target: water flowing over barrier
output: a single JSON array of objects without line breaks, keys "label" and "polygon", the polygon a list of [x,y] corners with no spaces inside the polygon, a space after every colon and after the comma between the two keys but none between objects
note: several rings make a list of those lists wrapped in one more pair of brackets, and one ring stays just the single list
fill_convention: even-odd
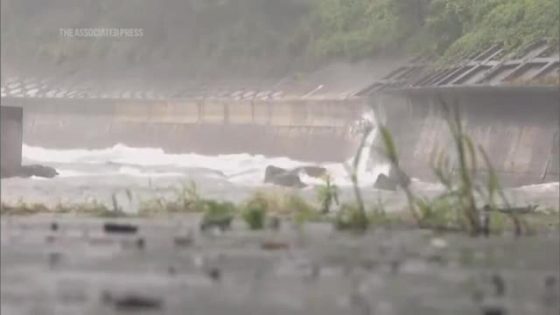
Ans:
[{"label": "water flowing over barrier", "polygon": [[[344,100],[298,100],[267,102],[263,101],[179,102],[135,102],[87,100],[18,100],[24,109],[23,140],[27,145],[64,149],[72,148],[101,149],[111,147],[120,143],[133,147],[150,147],[161,148],[170,153],[195,153],[209,155],[242,153],[281,156],[316,162],[345,161],[353,156],[361,138],[356,124],[370,108],[366,97]],[[507,184],[516,185],[558,181],[559,92],[553,87],[458,87],[441,89],[406,89],[374,93],[368,99],[379,119],[385,122],[394,135],[403,168],[412,176],[424,180],[433,180],[431,164],[437,151],[454,152],[441,106],[441,101],[459,110],[467,133],[488,153],[496,170]],[[377,145],[375,136],[371,135],[367,145]],[[362,163],[360,169],[367,167]]]},{"label": "water flowing over barrier", "polygon": [[297,100],[261,101],[156,101],[88,100],[18,100],[25,110],[24,127],[24,142],[29,145],[56,148],[75,148],[100,149],[114,146],[120,143],[133,147],[149,147],[160,148],[173,153],[195,153],[208,155],[244,153],[272,156],[286,156],[291,158],[318,162],[343,161],[352,156],[360,136],[353,132],[353,126],[367,107],[367,101],[363,99],[331,100]]}]

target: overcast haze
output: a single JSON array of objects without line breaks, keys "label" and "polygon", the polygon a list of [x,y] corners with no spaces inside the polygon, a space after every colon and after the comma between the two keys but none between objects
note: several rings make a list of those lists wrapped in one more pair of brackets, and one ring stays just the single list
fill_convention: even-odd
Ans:
[{"label": "overcast haze", "polygon": [[[302,65],[306,48],[306,35],[302,26],[307,7],[302,0],[203,0],[169,0],[165,1],[143,0],[112,1],[104,0],[47,0],[43,1],[25,0],[2,0],[2,50],[3,76],[14,72],[29,71],[47,71],[55,66],[57,71],[64,69],[68,72],[79,71],[122,75],[128,72],[163,73],[168,76],[178,75],[191,77],[224,76],[277,76]],[[62,35],[61,30],[71,28],[104,28],[139,29],[143,32],[141,37],[127,37],[69,38]]]}]

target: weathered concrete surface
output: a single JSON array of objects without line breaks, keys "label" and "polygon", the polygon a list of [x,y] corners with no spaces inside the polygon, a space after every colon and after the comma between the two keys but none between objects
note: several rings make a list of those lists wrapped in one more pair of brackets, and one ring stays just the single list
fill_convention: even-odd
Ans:
[{"label": "weathered concrete surface", "polygon": [[293,73],[284,77],[254,77],[233,73],[207,80],[176,71],[176,67],[166,69],[163,75],[158,75],[144,66],[133,71],[84,71],[83,64],[75,71],[69,71],[60,65],[46,69],[35,66],[16,66],[10,71],[2,72],[1,93],[5,104],[21,104],[25,107],[24,140],[26,144],[52,148],[106,148],[118,143],[141,147],[161,147],[170,152],[211,154],[250,153],[271,156],[287,156],[298,160],[329,161],[341,161],[353,156],[358,136],[349,135],[349,130],[367,106],[367,99],[354,99],[355,94],[391,71],[403,59],[393,56],[353,63],[337,62],[311,72]]},{"label": "weathered concrete surface", "polygon": [[249,153],[273,156],[287,156],[298,159],[318,161],[342,161],[353,155],[358,137],[352,134],[353,123],[358,120],[367,106],[366,99],[330,100],[307,100],[303,99],[268,101],[201,100],[179,101],[68,100],[54,100],[29,99],[21,101],[26,112],[24,123],[24,140],[26,144],[55,148],[105,148],[119,143],[136,147],[160,147],[169,152],[191,152],[205,154]]},{"label": "weathered concrete surface", "polygon": [[0,136],[1,141],[0,152],[1,172],[2,176],[14,173],[21,167],[22,161],[22,148],[23,126],[23,113],[22,108],[16,107],[1,106],[0,119],[0,127],[1,125]]},{"label": "weathered concrete surface", "polygon": [[104,233],[101,219],[57,218],[46,216],[26,218],[3,217],[1,223],[1,314],[169,314],[240,314],[276,314],[335,315],[346,314],[407,315],[461,314],[556,315],[560,307],[559,274],[559,241],[557,233],[522,239],[508,238],[475,239],[456,235],[442,238],[425,231],[376,231],[360,237],[332,232],[330,225],[310,224],[302,231],[285,226],[278,232],[247,232],[239,222],[232,231],[222,235],[210,233],[202,235],[187,232],[197,229],[197,218],[190,217],[150,220],[126,220],[140,228],[136,234],[120,235]]},{"label": "weathered concrete surface", "polygon": [[[530,184],[559,181],[559,153],[560,91],[555,87],[494,87],[467,87],[462,88],[428,89],[412,89],[381,93],[372,96],[371,100],[378,113],[393,133],[404,170],[412,176],[427,180],[433,179],[431,165],[436,153],[443,150],[450,153],[455,152],[441,106],[440,99],[448,105],[459,110],[466,131],[474,141],[482,146],[490,158],[495,169],[506,184],[513,185]],[[484,170],[485,166],[483,161],[478,161],[478,167]]]}]

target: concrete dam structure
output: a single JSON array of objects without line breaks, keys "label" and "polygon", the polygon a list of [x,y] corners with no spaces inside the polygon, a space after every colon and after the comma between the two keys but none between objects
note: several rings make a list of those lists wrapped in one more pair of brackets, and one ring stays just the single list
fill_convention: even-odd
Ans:
[{"label": "concrete dam structure", "polygon": [[[560,65],[558,51],[543,43],[537,43],[508,59],[503,57],[502,47],[495,46],[467,58],[457,64],[436,68],[424,60],[414,59],[408,64],[398,68],[382,80],[373,84],[359,94],[370,97],[371,104],[392,133],[398,149],[403,169],[413,176],[428,180],[434,180],[432,166],[437,154],[443,150],[451,155],[455,152],[443,107],[459,112],[466,134],[485,151],[492,163],[492,167],[499,175],[505,185],[520,185],[559,181],[560,103],[559,73]],[[478,161],[477,167],[483,173],[488,170],[483,161]]]},{"label": "concrete dam structure", "polygon": [[136,100],[47,102],[22,102],[25,113],[24,126],[25,144],[55,148],[78,148],[99,149],[121,144],[133,147],[148,147],[161,148],[170,153],[196,153],[209,155],[247,153],[271,156],[287,156],[297,159],[313,161],[341,161],[352,155],[358,135],[352,133],[352,125],[367,108],[367,102],[362,99],[354,100],[301,100],[252,101],[217,100],[209,101],[145,101]]},{"label": "concrete dam structure", "polygon": [[155,81],[141,82],[135,85],[129,80],[64,80],[56,76],[49,78],[9,78],[2,81],[3,104],[22,107],[24,111],[24,142],[28,145],[64,149],[74,148],[99,149],[121,144],[133,147],[146,147],[161,148],[170,153],[194,153],[210,155],[246,153],[288,157],[304,161],[325,162],[344,161],[353,156],[361,137],[356,125],[369,106],[367,98],[354,96],[361,90],[391,71],[395,61],[380,60],[353,65],[334,64],[307,75],[257,81],[241,80],[214,81],[209,83],[184,81],[159,82]]},{"label": "concrete dam structure", "polygon": [[158,147],[170,152],[209,154],[226,154],[245,153],[287,157],[315,162],[344,161],[353,157],[361,137],[359,122],[365,112],[373,108],[376,114],[393,132],[404,170],[410,175],[425,180],[433,180],[431,165],[435,153],[442,150],[453,152],[440,100],[457,108],[461,113],[467,133],[488,153],[496,170],[507,186],[559,181],[559,127],[558,52],[545,45],[535,45],[512,59],[503,59],[500,47],[493,47],[454,65],[442,68],[433,68],[428,61],[415,59],[410,63],[387,69],[367,69],[376,75],[349,83],[339,90],[319,81],[304,87],[277,84],[265,89],[229,89],[217,88],[210,92],[195,87],[187,91],[149,97],[131,92],[118,97],[97,95],[78,90],[45,88],[40,82],[12,81],[2,85],[3,104],[23,107],[23,141],[29,145],[53,148],[107,148],[119,143],[134,147]]},{"label": "concrete dam structure", "polygon": [[22,108],[14,107],[0,106],[0,143],[1,141],[0,150],[0,154],[1,174],[8,174],[15,170],[19,169],[22,163],[22,153],[23,129],[22,123],[23,117],[23,113]]},{"label": "concrete dam structure", "polygon": [[[372,98],[379,114],[392,132],[398,149],[402,168],[413,176],[427,180],[435,180],[432,167],[439,153],[445,151],[453,161],[456,150],[453,144],[442,103],[459,112],[466,132],[476,145],[480,145],[491,160],[492,166],[505,185],[512,186],[559,181],[559,111],[558,102],[560,95],[557,88],[460,88],[458,89],[432,90],[382,94]],[[488,171],[483,160],[477,160],[478,169],[484,173]]]}]

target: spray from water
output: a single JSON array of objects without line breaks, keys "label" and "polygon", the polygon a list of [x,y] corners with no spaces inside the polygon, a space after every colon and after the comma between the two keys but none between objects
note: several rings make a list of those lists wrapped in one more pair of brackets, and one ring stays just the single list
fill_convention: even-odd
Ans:
[{"label": "spray from water", "polygon": [[362,136],[367,133],[366,137],[359,161],[358,160],[357,172],[360,182],[369,184],[374,182],[380,174],[388,174],[389,170],[389,165],[379,156],[375,150],[379,133],[379,129],[377,125],[374,111],[365,112],[358,123],[359,132]]},{"label": "spray from water", "polygon": [[[167,153],[159,148],[134,148],[121,144],[108,148],[95,150],[79,149],[69,149],[63,150],[35,147],[24,144],[22,152],[26,164],[42,164],[55,167],[63,177],[111,176],[122,175],[132,177],[143,177],[158,178],[162,177],[181,178],[188,174],[193,175],[207,174],[204,178],[227,180],[233,183],[245,185],[262,185],[266,166],[273,165],[287,169],[315,164],[311,162],[299,161],[284,157],[268,157],[260,155],[242,154],[233,154],[213,156],[208,156],[191,153],[173,154]],[[367,136],[357,168],[357,173],[360,185],[365,187],[372,185],[381,173],[387,174],[389,170],[388,165],[376,151],[379,130],[376,126],[375,114],[371,111],[364,114],[351,130],[353,136],[362,139],[366,132]],[[318,164],[327,169],[335,184],[339,186],[348,186],[352,184],[344,163],[334,162]],[[304,183],[311,185],[323,185],[323,179],[310,177],[303,173],[299,175]],[[353,158],[345,164],[352,164]]]}]

